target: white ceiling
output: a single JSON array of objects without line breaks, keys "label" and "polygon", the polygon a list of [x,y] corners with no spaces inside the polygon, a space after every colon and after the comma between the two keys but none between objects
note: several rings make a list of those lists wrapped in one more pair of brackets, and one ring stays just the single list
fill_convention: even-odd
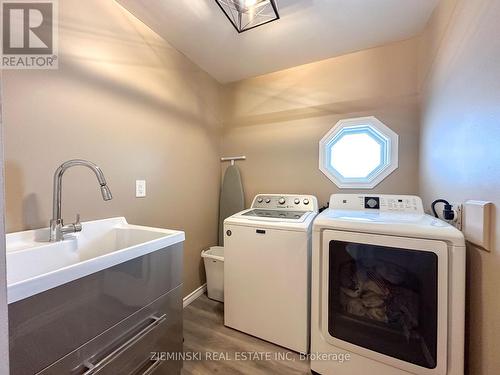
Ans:
[{"label": "white ceiling", "polygon": [[281,19],[239,35],[217,5],[214,0],[116,0],[121,4],[211,75],[221,82],[230,82],[344,54],[412,37],[422,31],[439,0],[279,0],[278,5]]}]

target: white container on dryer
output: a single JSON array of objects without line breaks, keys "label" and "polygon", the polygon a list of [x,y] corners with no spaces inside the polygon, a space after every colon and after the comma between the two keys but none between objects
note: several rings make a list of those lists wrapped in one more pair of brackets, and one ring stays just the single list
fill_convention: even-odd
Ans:
[{"label": "white container on dryer", "polygon": [[[462,233],[447,223],[425,214],[420,197],[409,196],[346,194],[333,194],[331,198],[329,208],[315,218],[313,233],[311,336],[311,370],[322,375],[348,375],[369,373],[374,375],[464,375],[465,261],[465,245]],[[319,353],[350,355],[350,360],[342,362],[314,356]]]},{"label": "white container on dryer", "polygon": [[225,239],[225,300],[224,313],[225,325],[295,351],[305,353],[309,352],[310,336],[310,263],[312,222],[318,211],[318,205],[315,197],[307,195],[262,194],[255,197],[251,209],[243,211],[226,219],[224,223]]},{"label": "white container on dryer", "polygon": [[216,246],[203,251],[201,255],[204,260],[204,262],[207,280],[207,294],[208,298],[221,302],[224,302],[224,247]]}]

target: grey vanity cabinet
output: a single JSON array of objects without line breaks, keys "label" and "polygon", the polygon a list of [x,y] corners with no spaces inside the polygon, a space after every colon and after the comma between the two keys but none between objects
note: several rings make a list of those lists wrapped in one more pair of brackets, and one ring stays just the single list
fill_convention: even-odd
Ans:
[{"label": "grey vanity cabinet", "polygon": [[11,375],[65,375],[121,374],[142,375],[179,374],[182,366],[178,353],[182,353],[182,244],[176,244],[88,276],[9,305]]}]

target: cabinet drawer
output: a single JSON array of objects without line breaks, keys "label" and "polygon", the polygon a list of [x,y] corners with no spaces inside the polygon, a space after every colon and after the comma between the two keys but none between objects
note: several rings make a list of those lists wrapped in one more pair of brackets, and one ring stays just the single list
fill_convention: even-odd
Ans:
[{"label": "cabinet drawer", "polygon": [[96,375],[123,375],[160,374],[164,373],[173,374],[179,373],[182,366],[182,361],[156,361],[152,354],[158,352],[182,353],[182,286],[180,286],[158,299],[148,306],[102,334],[39,373],[41,375]]},{"label": "cabinet drawer", "polygon": [[32,375],[42,370],[113,327],[150,304],[169,291],[180,285],[182,276],[182,244],[176,244],[171,246],[68,283],[9,305],[10,366],[12,375]]},{"label": "cabinet drawer", "polygon": [[100,374],[105,375],[128,374],[141,374],[147,371],[151,371],[151,367],[159,367],[162,363],[154,357],[153,353],[169,347],[168,339],[173,336],[175,328],[169,323],[167,314],[159,317],[155,317],[129,339],[116,348],[111,348],[100,353],[96,356],[94,360],[86,361],[85,362],[83,375],[89,375]]}]

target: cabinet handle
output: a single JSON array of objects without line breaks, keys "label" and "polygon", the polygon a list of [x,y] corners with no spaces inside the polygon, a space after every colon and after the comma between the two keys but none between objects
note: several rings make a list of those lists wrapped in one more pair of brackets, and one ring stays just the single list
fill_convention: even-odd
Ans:
[{"label": "cabinet handle", "polygon": [[149,375],[153,373],[163,362],[161,359],[158,359],[152,363],[142,374],[143,375]]},{"label": "cabinet handle", "polygon": [[[88,370],[81,375],[91,375],[96,374],[102,370],[106,366],[117,358],[141,339],[164,321],[166,320],[166,313],[158,317],[156,316],[152,316],[147,320],[151,319],[153,321],[135,335],[126,341],[117,348],[103,358],[98,362],[94,364],[89,362],[84,363],[84,365]],[[157,364],[155,368],[158,366]]]}]

